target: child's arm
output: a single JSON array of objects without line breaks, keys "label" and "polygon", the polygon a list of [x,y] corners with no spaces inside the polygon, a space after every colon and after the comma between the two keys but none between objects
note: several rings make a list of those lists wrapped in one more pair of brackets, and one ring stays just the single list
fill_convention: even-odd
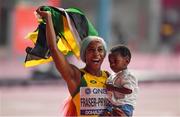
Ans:
[{"label": "child's arm", "polygon": [[120,93],[127,94],[131,94],[132,92],[132,90],[122,86],[120,87],[113,86],[112,84],[106,84],[106,86],[107,90],[112,91],[116,91]]}]

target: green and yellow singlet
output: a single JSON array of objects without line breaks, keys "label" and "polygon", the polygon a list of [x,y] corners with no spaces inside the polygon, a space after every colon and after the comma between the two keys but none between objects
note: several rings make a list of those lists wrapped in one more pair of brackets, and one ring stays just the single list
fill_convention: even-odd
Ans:
[{"label": "green and yellow singlet", "polygon": [[105,83],[108,76],[106,72],[104,71],[102,71],[102,76],[99,77],[95,76],[92,75],[85,71],[86,70],[81,69],[82,78],[81,81],[80,85],[77,90],[75,94],[72,97],[74,103],[76,108],[77,114],[78,116],[82,115],[81,116],[87,115],[85,116],[94,116],[98,115],[103,112],[104,108],[105,109],[108,102],[107,99],[107,91],[105,87]]}]

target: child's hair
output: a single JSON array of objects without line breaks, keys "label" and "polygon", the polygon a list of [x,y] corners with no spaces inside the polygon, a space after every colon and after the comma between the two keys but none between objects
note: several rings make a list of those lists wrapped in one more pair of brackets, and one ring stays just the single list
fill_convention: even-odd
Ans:
[{"label": "child's hair", "polygon": [[130,62],[131,58],[131,53],[128,47],[127,47],[123,45],[118,45],[114,47],[109,51],[112,53],[116,52],[120,54],[121,54],[122,57],[128,57]]}]

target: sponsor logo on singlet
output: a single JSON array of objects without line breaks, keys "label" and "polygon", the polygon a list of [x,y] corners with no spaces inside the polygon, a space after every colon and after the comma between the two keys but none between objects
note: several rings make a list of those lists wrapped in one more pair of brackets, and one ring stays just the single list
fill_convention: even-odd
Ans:
[{"label": "sponsor logo on singlet", "polygon": [[85,94],[91,94],[91,89],[90,88],[86,88],[85,90]]},{"label": "sponsor logo on singlet", "polygon": [[90,83],[95,84],[98,82],[94,80],[90,80]]}]

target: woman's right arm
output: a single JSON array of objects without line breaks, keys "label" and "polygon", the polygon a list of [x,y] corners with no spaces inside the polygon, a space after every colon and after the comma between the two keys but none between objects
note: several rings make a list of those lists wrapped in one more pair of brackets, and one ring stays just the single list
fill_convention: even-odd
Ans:
[{"label": "woman's right arm", "polygon": [[68,86],[68,89],[72,95],[78,86],[80,82],[80,70],[76,67],[70,64],[69,63],[66,59],[64,55],[59,51],[56,42],[56,37],[53,25],[51,13],[49,12],[44,11],[40,11],[40,7],[36,12],[44,18],[45,18],[46,22],[46,37],[48,46],[50,50],[50,52],[54,62],[57,69],[61,74],[63,78],[66,82]]}]

